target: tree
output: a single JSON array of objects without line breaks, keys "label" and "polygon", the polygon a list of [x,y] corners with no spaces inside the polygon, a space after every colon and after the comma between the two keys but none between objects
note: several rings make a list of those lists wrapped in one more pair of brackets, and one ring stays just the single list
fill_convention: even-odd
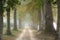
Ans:
[{"label": "tree", "polygon": [[6,31],[7,35],[11,35],[10,24],[10,11],[11,7],[13,10],[17,4],[18,4],[19,0],[8,0],[7,3],[7,33]]},{"label": "tree", "polygon": [[6,34],[9,35],[11,34],[10,27],[10,7],[7,7],[6,12],[7,10],[7,30]]},{"label": "tree", "polygon": [[21,28],[21,19],[19,17],[19,28]]},{"label": "tree", "polygon": [[39,22],[39,31],[41,31],[41,10],[39,8],[38,12]]},{"label": "tree", "polygon": [[39,11],[38,12],[39,20],[39,29],[41,29],[41,8],[43,0],[33,0],[32,3],[33,7],[32,5],[32,11],[35,10]]},{"label": "tree", "polygon": [[57,0],[58,12],[58,20],[57,25],[58,31],[57,29],[58,34],[58,38],[57,36],[58,39],[56,40],[60,40],[60,0]]},{"label": "tree", "polygon": [[39,16],[40,20],[39,18],[40,22],[39,21],[40,24],[40,29],[43,31],[45,28],[45,18],[44,7],[44,0],[43,2],[42,0],[40,9],[39,12],[40,10]]},{"label": "tree", "polygon": [[53,26],[53,21],[52,10],[51,4],[51,0],[45,0],[44,5],[45,3],[45,21],[46,25],[45,23],[46,28],[45,26],[45,32],[53,34],[55,33],[55,30]]},{"label": "tree", "polygon": [[14,8],[14,30],[17,30],[17,25],[16,14],[16,8]]},{"label": "tree", "polygon": [[3,28],[3,7],[2,0],[0,2],[1,7],[0,5],[0,40],[2,40],[2,34],[3,30],[2,32]]},{"label": "tree", "polygon": [[[18,0],[15,2],[14,11],[14,30],[17,30],[17,24],[16,13],[17,13],[16,4],[19,5],[21,5],[21,2],[18,2]],[[20,24],[20,21],[19,22]]]},{"label": "tree", "polygon": [[4,9],[3,11],[3,6],[5,2],[5,0],[0,0],[0,40],[2,40],[3,28],[3,13]]},{"label": "tree", "polygon": [[39,19],[40,23],[39,21],[40,25],[39,24],[40,27],[40,31],[43,31],[45,27],[45,17],[43,16],[45,16],[43,11],[43,7],[41,5],[41,9],[39,11]]}]

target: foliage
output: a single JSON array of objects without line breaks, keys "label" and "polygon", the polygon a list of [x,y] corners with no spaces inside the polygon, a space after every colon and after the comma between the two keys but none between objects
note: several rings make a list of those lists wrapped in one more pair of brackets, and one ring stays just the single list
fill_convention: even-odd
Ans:
[{"label": "foliage", "polygon": [[3,0],[3,4],[5,4],[6,0]]},{"label": "foliage", "polygon": [[47,0],[47,4],[48,3],[56,4],[56,0]]},{"label": "foliage", "polygon": [[32,5],[33,9],[39,9],[43,6],[44,2],[45,1],[46,1],[47,4],[53,3],[54,5],[56,2],[56,0],[54,1],[55,0],[32,0],[32,3],[33,7]]},{"label": "foliage", "polygon": [[42,4],[43,0],[34,0],[35,4],[35,8],[40,9],[40,8]]},{"label": "foliage", "polygon": [[7,2],[7,6],[13,8],[18,4],[19,5],[20,4],[19,0],[8,0]]},{"label": "foliage", "polygon": [[55,4],[57,3],[57,0],[53,0],[52,3]]}]

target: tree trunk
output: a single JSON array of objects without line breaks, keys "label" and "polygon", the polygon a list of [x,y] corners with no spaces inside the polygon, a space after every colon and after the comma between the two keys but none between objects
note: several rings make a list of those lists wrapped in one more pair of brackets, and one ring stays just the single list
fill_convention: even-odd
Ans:
[{"label": "tree trunk", "polygon": [[41,30],[43,31],[45,28],[45,17],[43,16],[45,16],[43,11],[43,7],[41,7],[41,15],[40,13],[41,17],[40,16],[41,20],[40,24],[41,22]]},{"label": "tree trunk", "polygon": [[53,34],[54,32],[55,34],[55,30],[53,26],[53,21],[52,10],[51,4],[51,0],[47,1],[49,0],[45,0],[45,4],[44,2],[45,6],[45,24],[46,22],[45,26],[46,24],[45,31],[45,32]]},{"label": "tree trunk", "polygon": [[17,30],[17,24],[16,13],[16,8],[14,8],[14,30]]},{"label": "tree trunk", "polygon": [[19,17],[19,28],[21,28],[21,19]]},{"label": "tree trunk", "polygon": [[39,22],[40,20],[39,25],[39,30],[42,31],[43,31],[45,27],[45,23],[44,14],[42,8],[42,6],[40,11],[39,9]]},{"label": "tree trunk", "polygon": [[0,40],[2,40],[2,36],[3,30],[3,14],[0,14]]},{"label": "tree trunk", "polygon": [[2,40],[3,28],[3,7],[2,0],[0,0],[0,40]]},{"label": "tree trunk", "polygon": [[39,22],[39,31],[41,31],[41,10],[39,8],[38,12]]},{"label": "tree trunk", "polygon": [[43,26],[45,30],[45,12],[44,9],[45,11],[44,6],[45,8],[44,4],[45,5],[43,0],[42,6],[42,10],[43,22]]},{"label": "tree trunk", "polygon": [[58,33],[58,38],[57,36],[58,39],[56,40],[60,40],[60,0],[57,0],[58,12],[58,20],[57,25],[58,31],[57,29]]},{"label": "tree trunk", "polygon": [[0,40],[2,40],[2,36],[3,30],[3,13],[1,9],[0,12]]},{"label": "tree trunk", "polygon": [[10,23],[10,8],[11,7],[7,8],[7,30],[6,34],[9,35],[11,35]]}]

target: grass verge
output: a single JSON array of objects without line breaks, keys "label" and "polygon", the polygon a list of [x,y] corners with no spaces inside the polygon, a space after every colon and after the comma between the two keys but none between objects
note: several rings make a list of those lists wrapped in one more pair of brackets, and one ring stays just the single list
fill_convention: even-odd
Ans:
[{"label": "grass verge", "polygon": [[[12,35],[7,35],[3,34],[3,40],[13,40],[21,33],[22,29],[17,31],[11,30]],[[5,30],[4,29],[4,31],[5,31]]]}]

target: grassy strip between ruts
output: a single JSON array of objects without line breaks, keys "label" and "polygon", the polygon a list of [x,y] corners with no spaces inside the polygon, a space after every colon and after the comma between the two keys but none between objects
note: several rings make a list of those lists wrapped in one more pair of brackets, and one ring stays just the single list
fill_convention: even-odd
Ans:
[{"label": "grassy strip between ruts", "polygon": [[16,31],[12,30],[11,33],[12,31],[12,35],[7,35],[3,34],[3,40],[13,40],[21,33],[22,29],[18,30],[20,31]]}]

